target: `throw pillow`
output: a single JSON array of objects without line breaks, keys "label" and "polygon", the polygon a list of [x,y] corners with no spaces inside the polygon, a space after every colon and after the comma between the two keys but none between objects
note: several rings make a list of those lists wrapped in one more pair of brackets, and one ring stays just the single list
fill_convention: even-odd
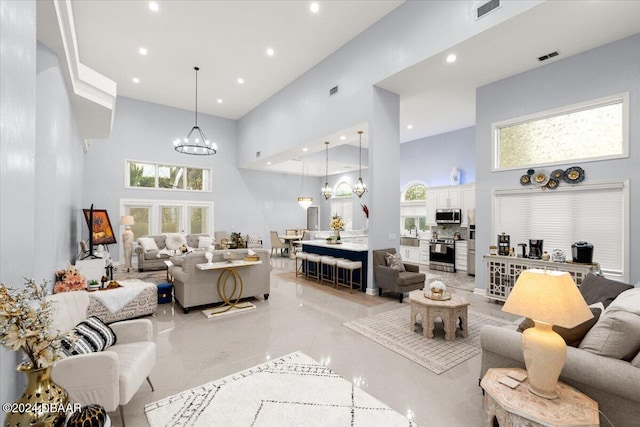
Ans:
[{"label": "throw pillow", "polygon": [[186,245],[187,241],[185,236],[180,233],[166,233],[166,239],[165,241],[166,249],[170,250],[175,251]]},{"label": "throw pillow", "polygon": [[139,238],[138,239],[138,244],[142,246],[145,251],[145,252],[154,251],[158,251],[158,247],[155,241],[152,237],[141,237]]},{"label": "throw pillow", "polygon": [[201,249],[206,249],[211,246],[213,245],[213,237],[207,236],[199,236],[198,239],[198,248]]},{"label": "throw pillow", "polygon": [[93,315],[80,323],[62,339],[62,352],[67,356],[101,351],[115,344],[118,339],[112,329],[98,318]]},{"label": "throw pillow", "polygon": [[580,348],[602,356],[631,361],[640,352],[640,288],[634,288],[620,294],[607,309],[600,320],[586,335],[580,344]]},{"label": "throw pillow", "polygon": [[402,272],[406,271],[403,263],[400,254],[394,254],[387,252],[385,258],[388,266],[397,270],[400,272]]},{"label": "throw pillow", "polygon": [[[598,303],[599,307],[590,306],[590,309],[593,315],[592,319],[588,320],[573,328],[565,328],[555,325],[551,328],[562,337],[568,346],[578,347],[585,336],[589,331],[597,322],[602,313],[603,309],[602,303]],[[522,332],[523,331],[534,326],[533,320],[527,317],[519,326],[518,331]]]},{"label": "throw pillow", "polygon": [[579,289],[588,305],[601,301],[606,309],[618,295],[627,290],[634,287],[631,285],[607,279],[601,276],[597,276],[589,273],[582,282]]}]

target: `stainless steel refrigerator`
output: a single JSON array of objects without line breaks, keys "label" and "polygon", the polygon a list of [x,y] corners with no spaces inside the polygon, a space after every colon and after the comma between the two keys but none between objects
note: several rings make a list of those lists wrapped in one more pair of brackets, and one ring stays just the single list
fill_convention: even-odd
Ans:
[{"label": "stainless steel refrigerator", "polygon": [[468,212],[467,246],[467,274],[475,277],[475,258],[476,254],[475,245],[475,209],[469,209]]}]

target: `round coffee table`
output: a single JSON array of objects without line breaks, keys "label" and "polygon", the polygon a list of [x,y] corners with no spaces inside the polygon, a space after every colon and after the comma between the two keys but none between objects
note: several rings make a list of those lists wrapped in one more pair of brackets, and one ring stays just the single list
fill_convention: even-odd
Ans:
[{"label": "round coffee table", "polygon": [[429,299],[424,296],[424,290],[412,291],[409,295],[409,300],[411,304],[410,330],[415,332],[415,324],[417,320],[417,315],[420,314],[423,332],[423,336],[427,338],[433,339],[433,333],[435,321],[438,317],[444,322],[445,341],[455,341],[458,319],[460,319],[463,337],[467,337],[468,332],[467,323],[467,309],[469,302],[459,295],[451,294],[451,299],[443,301]]}]

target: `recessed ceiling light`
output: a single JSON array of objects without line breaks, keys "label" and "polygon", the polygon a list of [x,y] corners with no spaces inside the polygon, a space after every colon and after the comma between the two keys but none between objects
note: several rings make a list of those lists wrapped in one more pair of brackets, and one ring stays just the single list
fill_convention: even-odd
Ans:
[{"label": "recessed ceiling light", "polygon": [[267,162],[267,165],[271,165],[272,164],[269,160],[269,162]]},{"label": "recessed ceiling light", "polygon": [[313,13],[318,13],[319,11],[320,6],[319,5],[317,2],[312,2],[310,5],[310,11]]},{"label": "recessed ceiling light", "polygon": [[142,47],[140,48],[139,49],[139,53],[142,55],[147,55],[148,52],[146,48]]},{"label": "recessed ceiling light", "polygon": [[456,61],[457,58],[455,54],[449,54],[446,59],[446,60],[448,63],[452,63]]},{"label": "recessed ceiling light", "polygon": [[242,78],[238,78],[237,81],[238,84],[242,84],[244,83],[244,79]]},{"label": "recessed ceiling light", "polygon": [[218,104],[222,104],[223,102],[223,100],[219,98],[218,97],[217,102]]},{"label": "recessed ceiling light", "polygon": [[346,140],[346,136],[342,135],[341,137],[340,135],[340,140],[344,140],[342,141]]},{"label": "recessed ceiling light", "polygon": [[274,54],[275,53],[273,48],[267,48],[266,53],[269,56],[273,56]]},{"label": "recessed ceiling light", "polygon": [[159,6],[157,2],[153,1],[150,1],[148,4],[149,9],[155,12],[156,12],[159,10]]},{"label": "recessed ceiling light", "polygon": [[306,147],[302,149],[303,152],[307,152],[308,151],[308,147],[307,149]]},{"label": "recessed ceiling light", "polygon": [[139,78],[135,77],[132,79],[133,83],[137,83],[136,84],[140,82]]},{"label": "recessed ceiling light", "polygon": [[412,123],[411,125],[410,123],[408,126],[407,124],[407,129],[412,129],[413,127]]}]

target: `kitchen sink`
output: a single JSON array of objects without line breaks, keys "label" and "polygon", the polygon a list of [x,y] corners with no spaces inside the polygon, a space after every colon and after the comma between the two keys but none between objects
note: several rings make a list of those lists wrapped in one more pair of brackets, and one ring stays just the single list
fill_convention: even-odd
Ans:
[{"label": "kitchen sink", "polygon": [[419,239],[416,237],[400,237],[400,245],[403,246],[419,246]]}]

